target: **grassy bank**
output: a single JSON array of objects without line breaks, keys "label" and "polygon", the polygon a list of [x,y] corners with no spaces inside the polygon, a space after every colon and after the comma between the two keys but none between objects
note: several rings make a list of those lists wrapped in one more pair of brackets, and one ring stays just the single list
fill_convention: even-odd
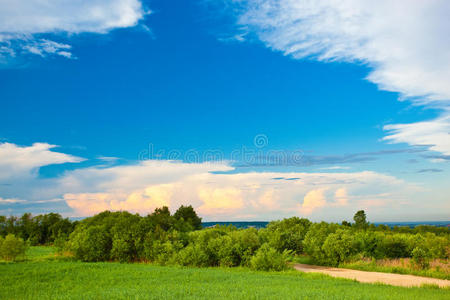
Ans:
[{"label": "grassy bank", "polygon": [[240,298],[253,299],[400,299],[449,299],[450,290],[429,287],[419,288],[406,288],[378,285],[363,284],[348,280],[338,279],[316,274],[303,274],[295,271],[279,272],[256,272],[241,268],[194,268],[166,267],[144,264],[94,263],[83,263],[55,257],[49,248],[38,247],[30,249],[29,260],[16,263],[0,263],[0,299],[117,299],[121,298],[146,299],[166,299],[179,298],[202,299]]},{"label": "grassy bank", "polygon": [[[340,263],[338,267],[343,268],[352,269],[365,271],[380,272],[402,274],[407,274],[427,277],[450,280],[450,266],[448,260],[440,259],[436,259],[430,262],[430,267],[426,269],[421,269],[411,263],[411,260],[407,258],[401,259],[390,259],[370,260],[370,259],[344,263]],[[298,256],[293,259],[294,262],[306,264],[318,264],[307,256]]]}]

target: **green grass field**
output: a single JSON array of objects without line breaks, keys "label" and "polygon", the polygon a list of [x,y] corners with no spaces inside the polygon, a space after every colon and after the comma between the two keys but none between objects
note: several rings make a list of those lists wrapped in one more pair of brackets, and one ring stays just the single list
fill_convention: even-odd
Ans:
[{"label": "green grass field", "polygon": [[406,288],[378,285],[363,284],[348,280],[333,278],[317,274],[305,274],[293,271],[279,273],[271,272],[256,272],[241,268],[230,269],[222,268],[193,268],[167,267],[144,264],[96,263],[83,263],[54,257],[52,249],[47,247],[33,247],[29,252],[26,261],[14,263],[0,263],[0,299],[174,299],[178,298],[199,299],[366,299],[450,299],[450,290],[430,287],[418,288]]}]

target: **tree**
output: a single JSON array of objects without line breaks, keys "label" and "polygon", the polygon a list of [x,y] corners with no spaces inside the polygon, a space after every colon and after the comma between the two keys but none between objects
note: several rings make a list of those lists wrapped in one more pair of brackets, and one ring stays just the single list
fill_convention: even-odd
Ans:
[{"label": "tree", "polygon": [[26,244],[23,240],[23,239],[16,237],[12,234],[8,234],[5,238],[0,241],[0,253],[3,259],[8,260],[14,261],[17,257],[26,255],[25,254],[26,248]]},{"label": "tree", "polygon": [[355,227],[359,229],[365,229],[368,227],[368,223],[366,219],[366,215],[364,211],[365,210],[359,210],[354,216],[353,218],[355,222]]},{"label": "tree", "polygon": [[268,224],[267,229],[267,235],[269,242],[270,246],[281,252],[285,250],[292,250],[293,252],[298,254],[303,252],[303,241],[311,225],[310,221],[303,218],[293,217],[277,221],[273,221]]},{"label": "tree", "polygon": [[354,239],[354,235],[348,230],[339,229],[336,232],[329,235],[324,242],[322,249],[326,257],[326,262],[334,266],[338,266],[340,262],[350,259],[358,250]]},{"label": "tree", "polygon": [[187,206],[182,206],[178,207],[180,208],[175,212],[174,217],[179,221],[182,217],[185,222],[189,222],[192,226],[194,230],[198,230],[202,228],[202,220],[197,214],[191,205]]},{"label": "tree", "polygon": [[174,219],[171,215],[169,210],[167,206],[163,206],[162,208],[156,208],[155,210],[149,217],[154,226],[154,227],[158,226],[165,231],[167,231],[171,228],[173,227]]}]

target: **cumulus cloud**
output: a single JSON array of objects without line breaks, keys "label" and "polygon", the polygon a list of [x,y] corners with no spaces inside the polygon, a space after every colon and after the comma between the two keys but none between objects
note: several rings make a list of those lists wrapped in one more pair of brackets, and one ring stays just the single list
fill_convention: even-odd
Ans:
[{"label": "cumulus cloud", "polygon": [[123,28],[135,26],[149,12],[144,9],[140,0],[76,0],[66,1],[52,0],[48,1],[32,0],[0,0],[0,58],[14,57],[18,54],[31,53],[41,56],[52,55],[58,55],[72,59],[71,46],[44,39],[36,38],[40,34],[54,34],[63,33],[67,35],[83,33],[93,33],[104,34],[116,28]]},{"label": "cumulus cloud", "polygon": [[[448,109],[450,105],[450,40],[447,35],[450,30],[450,2],[445,0],[404,0],[394,1],[384,0],[374,1],[344,0],[340,1],[330,0],[318,1],[296,0],[236,0],[232,2],[239,5],[238,26],[247,28],[270,48],[298,59],[308,58],[326,62],[333,61],[355,62],[369,65],[373,69],[366,78],[384,90],[400,93],[401,99],[409,99],[417,103],[444,109],[442,116],[434,120],[419,123],[388,125],[384,129],[395,132],[385,138],[391,142],[430,146],[430,150],[446,153],[450,152],[448,130],[450,122]],[[426,125],[424,130],[419,128]]]},{"label": "cumulus cloud", "polygon": [[69,216],[89,216],[104,210],[126,210],[143,214],[151,213],[156,207],[167,206],[173,211],[181,205],[192,205],[205,220],[240,220],[244,219],[267,220],[295,215],[333,219],[337,218],[341,219],[354,213],[355,208],[365,208],[376,207],[383,216],[403,207],[407,204],[409,209],[413,206],[411,199],[422,191],[420,187],[392,176],[369,171],[359,172],[318,172],[314,173],[298,172],[260,172],[236,173],[236,169],[228,163],[184,163],[179,161],[159,160],[142,161],[126,165],[103,164],[69,170],[57,177],[49,178],[38,177],[39,168],[48,165],[82,161],[81,158],[54,151],[55,146],[44,143],[37,143],[30,146],[21,146],[5,143],[0,145],[0,196],[1,212],[13,213],[19,209],[23,212],[38,207],[40,212],[47,211],[62,211]]},{"label": "cumulus cloud", "polygon": [[[395,206],[389,198],[402,199],[417,188],[394,177],[373,172],[343,173],[289,173],[269,172],[235,173],[217,173],[218,170],[234,170],[226,164],[188,164],[172,161],[148,161],[130,166],[117,166],[81,169],[69,172],[59,181],[63,191],[72,191],[62,196],[77,215],[85,216],[94,214],[106,209],[115,210],[125,210],[147,214],[163,204],[174,210],[181,205],[192,204],[205,219],[212,220],[233,220],[245,218],[264,219],[298,214],[309,215],[320,212],[324,209],[348,208],[348,204],[358,202],[359,197],[380,189],[386,192],[382,197],[376,198]],[[272,180],[281,175],[299,180]],[[348,191],[352,192],[352,197],[348,196]]]},{"label": "cumulus cloud", "polygon": [[316,189],[308,192],[305,196],[303,200],[303,202],[300,206],[300,212],[307,215],[311,214],[313,211],[326,205],[326,201],[324,193],[326,189]]}]

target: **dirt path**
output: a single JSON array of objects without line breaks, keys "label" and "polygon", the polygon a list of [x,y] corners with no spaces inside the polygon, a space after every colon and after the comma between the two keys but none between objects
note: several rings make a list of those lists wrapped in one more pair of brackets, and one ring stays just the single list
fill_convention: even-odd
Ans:
[{"label": "dirt path", "polygon": [[354,279],[360,282],[371,283],[382,283],[391,285],[411,287],[412,286],[420,286],[424,284],[433,284],[442,287],[450,287],[450,280],[446,280],[410,275],[395,274],[391,273],[371,272],[347,269],[300,264],[294,264],[294,269],[304,272],[312,272],[323,273],[335,277],[340,277],[350,279]]}]

